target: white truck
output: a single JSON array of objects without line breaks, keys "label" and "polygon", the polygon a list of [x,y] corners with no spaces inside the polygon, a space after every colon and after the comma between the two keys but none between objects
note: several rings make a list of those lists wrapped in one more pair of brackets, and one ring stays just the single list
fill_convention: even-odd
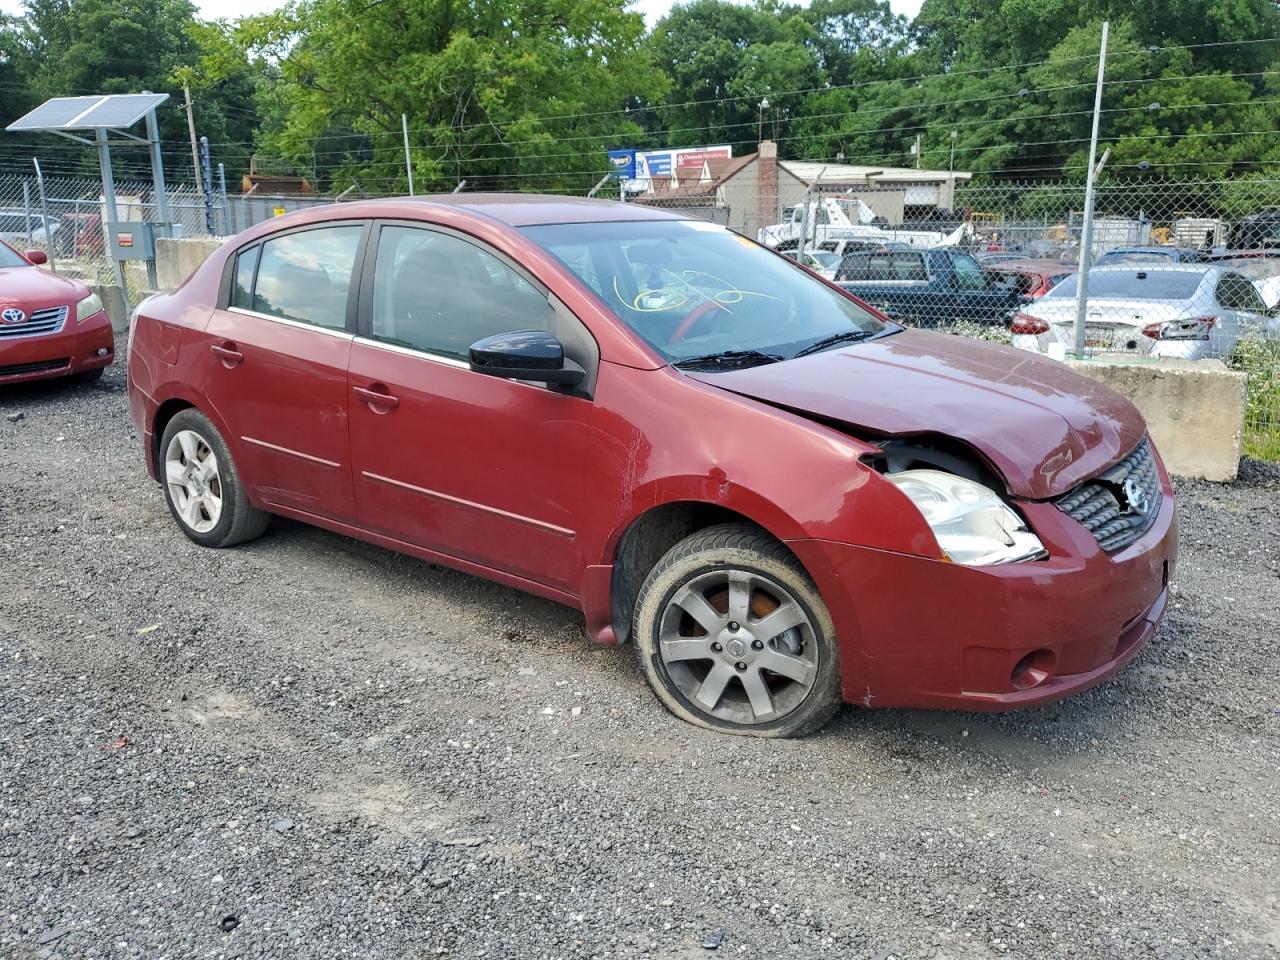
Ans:
[{"label": "white truck", "polygon": [[[806,246],[829,245],[831,241],[853,240],[904,244],[911,247],[928,248],[959,245],[972,237],[971,225],[966,221],[948,231],[888,226],[865,202],[858,198],[825,197],[810,204]],[[766,226],[758,231],[758,242],[779,250],[795,249],[804,230],[804,205],[800,204],[785,212],[786,219],[783,223]]]}]

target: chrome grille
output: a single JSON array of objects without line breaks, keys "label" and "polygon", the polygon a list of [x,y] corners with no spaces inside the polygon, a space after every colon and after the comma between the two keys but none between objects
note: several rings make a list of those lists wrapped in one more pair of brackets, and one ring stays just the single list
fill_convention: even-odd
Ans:
[{"label": "chrome grille", "polygon": [[1054,501],[1058,508],[1088,528],[1104,551],[1115,552],[1131,544],[1150,528],[1158,514],[1162,503],[1162,493],[1156,462],[1149,440],[1145,438],[1137,448],[1112,468]]},{"label": "chrome grille", "polygon": [[0,323],[0,339],[56,333],[62,330],[70,310],[66,305],[33,311],[23,322],[16,324]]}]

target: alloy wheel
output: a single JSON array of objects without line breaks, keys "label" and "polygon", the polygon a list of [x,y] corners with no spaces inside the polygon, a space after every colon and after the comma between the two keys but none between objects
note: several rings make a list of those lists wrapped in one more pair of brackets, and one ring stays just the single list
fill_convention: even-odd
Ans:
[{"label": "alloy wheel", "polygon": [[184,524],[197,533],[207,533],[218,524],[223,509],[223,486],[216,455],[207,440],[193,430],[181,430],[173,435],[166,450],[164,463],[166,484],[177,513]]},{"label": "alloy wheel", "polygon": [[809,614],[786,588],[761,573],[729,568],[696,576],[675,590],[663,611],[659,634],[659,652],[668,676],[691,706],[708,715],[737,724],[760,724],[778,720],[799,707],[811,690],[818,672],[818,646]]}]

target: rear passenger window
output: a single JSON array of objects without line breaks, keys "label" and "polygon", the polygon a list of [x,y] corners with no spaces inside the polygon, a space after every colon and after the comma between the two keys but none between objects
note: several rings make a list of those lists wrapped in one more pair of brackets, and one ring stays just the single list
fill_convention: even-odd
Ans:
[{"label": "rear passenger window", "polygon": [[491,335],[519,330],[551,330],[552,308],[545,296],[498,258],[457,237],[421,228],[386,226],[380,230],[373,288],[372,339],[459,359],[467,359],[471,343]]},{"label": "rear passenger window", "polygon": [[253,311],[339,331],[346,329],[347,302],[357,250],[362,230],[360,225],[316,228],[267,240],[262,246],[252,300]]},{"label": "rear passenger window", "polygon": [[254,275],[260,251],[260,246],[255,246],[237,255],[230,305],[244,309],[252,309],[252,290]]}]

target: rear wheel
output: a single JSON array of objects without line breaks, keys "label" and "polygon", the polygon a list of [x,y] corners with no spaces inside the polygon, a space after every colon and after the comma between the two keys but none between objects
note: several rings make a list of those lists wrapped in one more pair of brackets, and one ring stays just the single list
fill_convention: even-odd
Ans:
[{"label": "rear wheel", "polygon": [[226,443],[208,418],[193,408],[179,411],[168,423],[161,439],[159,471],[170,511],[185,534],[200,545],[217,548],[230,546],[256,538],[266,529],[271,515],[250,504]]},{"label": "rear wheel", "polygon": [[748,524],[725,524],[701,530],[672,547],[644,582],[637,601],[633,634],[643,669],[656,694],[675,715],[701,726],[734,734],[781,737],[801,736],[821,728],[840,706],[839,665],[832,622],[818,591],[799,563],[780,542]]}]

